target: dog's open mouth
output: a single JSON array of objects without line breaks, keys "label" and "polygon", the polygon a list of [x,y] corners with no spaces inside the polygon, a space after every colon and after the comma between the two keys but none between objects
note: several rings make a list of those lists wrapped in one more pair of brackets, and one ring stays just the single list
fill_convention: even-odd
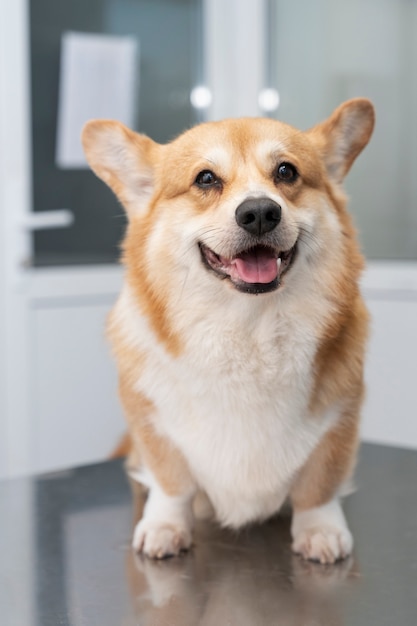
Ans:
[{"label": "dog's open mouth", "polygon": [[231,258],[224,257],[217,254],[205,245],[200,243],[200,248],[203,261],[208,268],[212,270],[221,278],[228,278],[238,290],[248,293],[258,294],[273,291],[280,286],[282,277],[291,266],[296,255],[296,243],[289,251],[279,251],[271,247],[258,245],[244,251]]}]

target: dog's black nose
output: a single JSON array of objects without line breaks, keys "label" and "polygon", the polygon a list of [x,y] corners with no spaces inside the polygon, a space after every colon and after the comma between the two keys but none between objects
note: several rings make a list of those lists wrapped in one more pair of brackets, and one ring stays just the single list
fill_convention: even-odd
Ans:
[{"label": "dog's black nose", "polygon": [[249,198],[242,202],[236,209],[235,216],[237,224],[248,232],[253,235],[260,236],[272,231],[279,223],[281,219],[281,206],[269,198],[266,197],[262,198]]}]

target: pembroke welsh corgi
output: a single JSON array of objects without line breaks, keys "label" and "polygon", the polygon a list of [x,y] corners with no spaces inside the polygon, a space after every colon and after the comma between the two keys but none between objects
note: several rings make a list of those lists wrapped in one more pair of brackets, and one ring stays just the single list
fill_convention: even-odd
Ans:
[{"label": "pembroke welsh corgi", "polygon": [[163,558],[192,546],[193,500],[200,493],[209,501],[218,522],[233,529],[275,515],[287,498],[292,505],[292,549],[306,558],[329,564],[350,554],[353,542],[339,500],[350,478],[355,461],[363,386],[363,360],[369,319],[357,282],[364,265],[342,188],[343,179],[372,134],[375,112],[369,100],[357,98],[340,105],[328,119],[305,132],[271,119],[246,118],[204,123],[189,130],[164,146],[113,121],[90,121],[83,130],[83,145],[91,168],[114,192],[125,207],[129,221],[123,245],[123,260],[126,270],[124,286],[109,319],[108,331],[119,369],[121,400],[126,414],[132,445],[129,463],[131,474],[150,489],[142,518],[134,530],[133,547],[150,557]]}]

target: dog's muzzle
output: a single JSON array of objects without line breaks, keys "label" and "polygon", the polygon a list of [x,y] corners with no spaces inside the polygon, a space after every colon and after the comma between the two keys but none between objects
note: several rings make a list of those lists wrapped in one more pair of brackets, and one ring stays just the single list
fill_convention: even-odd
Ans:
[{"label": "dog's muzzle", "polygon": [[206,267],[222,279],[229,279],[235,288],[241,292],[256,294],[265,293],[276,290],[280,286],[282,277],[288,270],[292,264],[296,255],[297,242],[289,249],[284,250],[278,245],[279,237],[273,232],[281,222],[282,213],[280,205],[265,196],[260,198],[248,198],[239,205],[235,212],[235,219],[237,224],[242,230],[242,245],[232,256],[225,256],[217,253],[201,241],[199,245],[202,259]]}]

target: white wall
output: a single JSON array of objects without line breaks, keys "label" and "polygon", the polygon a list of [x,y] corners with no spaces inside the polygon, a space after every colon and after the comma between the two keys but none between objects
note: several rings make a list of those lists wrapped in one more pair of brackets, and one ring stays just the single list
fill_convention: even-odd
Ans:
[{"label": "white wall", "polygon": [[110,456],[126,428],[117,393],[117,373],[104,332],[107,315],[114,301],[114,296],[88,297],[71,301],[63,299],[57,307],[57,302],[44,302],[34,307],[30,320],[31,327],[32,369],[33,469],[37,472],[94,462]]},{"label": "white wall", "polygon": [[367,394],[363,412],[363,438],[368,441],[417,448],[417,268],[411,263],[384,264],[370,263],[363,279],[363,290],[371,315],[371,335],[366,363]]}]

